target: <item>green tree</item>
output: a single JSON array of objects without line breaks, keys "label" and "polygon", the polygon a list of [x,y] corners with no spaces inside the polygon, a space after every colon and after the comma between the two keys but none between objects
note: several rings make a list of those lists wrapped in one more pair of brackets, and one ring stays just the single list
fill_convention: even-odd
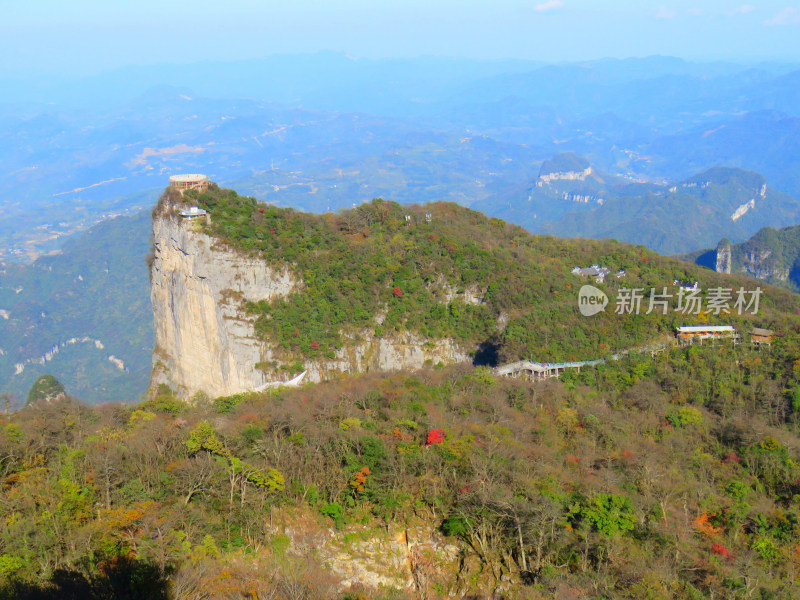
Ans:
[{"label": "green tree", "polygon": [[633,529],[636,523],[636,517],[632,502],[628,497],[623,495],[602,493],[597,495],[589,504],[583,507],[579,513],[601,533],[608,536],[613,536],[624,533]]}]

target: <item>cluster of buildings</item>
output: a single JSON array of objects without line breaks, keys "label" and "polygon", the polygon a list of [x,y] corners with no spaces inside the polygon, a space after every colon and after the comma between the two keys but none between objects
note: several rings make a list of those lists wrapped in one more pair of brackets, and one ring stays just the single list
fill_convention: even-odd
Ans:
[{"label": "cluster of buildings", "polygon": [[[610,275],[611,269],[607,267],[595,264],[588,267],[583,267],[575,266],[571,272],[572,274],[590,278],[594,278],[597,283],[603,283],[606,277]],[[625,271],[620,269],[614,275],[618,280],[626,275]]]},{"label": "cluster of buildings", "polygon": [[[572,274],[588,278],[592,278],[598,283],[603,283],[607,277],[611,275],[611,268],[594,264],[588,267],[575,266],[571,271]],[[684,281],[676,279],[670,283],[686,292],[699,292],[701,288],[698,281]],[[625,277],[626,273],[622,268],[613,275],[618,279]]]},{"label": "cluster of buildings", "polygon": [[207,215],[207,210],[195,206],[191,206],[187,209],[180,210],[180,216],[184,218],[190,219],[199,217]]},{"label": "cluster of buildings", "polygon": [[[206,175],[200,174],[179,174],[170,176],[169,181],[171,186],[179,191],[181,195],[188,190],[198,190],[203,191],[208,189],[211,185],[211,181]],[[191,206],[187,209],[180,210],[180,216],[185,219],[191,219],[206,216],[207,210],[195,206]]]}]

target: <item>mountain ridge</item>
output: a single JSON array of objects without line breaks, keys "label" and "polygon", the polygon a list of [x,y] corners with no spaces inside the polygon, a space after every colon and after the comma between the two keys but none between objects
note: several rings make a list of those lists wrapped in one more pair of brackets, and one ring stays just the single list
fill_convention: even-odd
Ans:
[{"label": "mountain ridge", "polygon": [[[576,293],[582,278],[572,272],[575,265],[603,264],[625,273],[625,280],[611,279],[602,285],[610,293],[629,285],[671,285],[673,281],[701,279],[709,285],[741,284],[742,279],[728,280],[636,246],[610,241],[565,240],[528,234],[523,229],[451,203],[403,206],[378,199],[342,213],[315,215],[271,206],[214,185],[209,191],[179,193],[168,187],[154,213],[155,255],[152,290],[157,332],[153,384],[171,386],[184,397],[199,393],[234,393],[279,383],[303,372],[314,382],[366,371],[419,368],[427,364],[480,361],[488,354],[493,362],[525,358],[555,362],[592,358],[647,344],[696,319],[690,315],[629,315],[607,311],[588,319],[579,317]],[[209,214],[191,222],[176,215],[191,202]],[[211,363],[194,364],[192,348],[210,349]],[[776,297],[765,304],[795,302],[797,298],[772,290]],[[769,310],[753,319],[767,325],[776,317]],[[618,332],[612,344],[605,335],[609,329]],[[736,323],[744,317],[730,314],[723,318]],[[284,283],[252,286],[258,280]],[[229,265],[226,270],[212,266],[218,263]],[[205,391],[195,382],[208,381]]]},{"label": "mountain ridge", "polygon": [[800,201],[769,187],[763,175],[736,167],[717,166],[674,183],[639,182],[606,173],[594,167],[588,159],[571,153],[559,154],[542,164],[541,174],[521,187],[509,188],[473,206],[524,226],[533,232],[569,237],[611,238],[642,245],[664,254],[688,252],[699,246],[711,245],[724,236],[742,242],[765,226],[784,226],[800,220]]}]

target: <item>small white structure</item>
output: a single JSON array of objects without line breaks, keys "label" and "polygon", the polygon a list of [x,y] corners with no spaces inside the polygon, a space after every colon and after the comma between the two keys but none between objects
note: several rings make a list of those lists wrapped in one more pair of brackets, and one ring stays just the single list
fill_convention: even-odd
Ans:
[{"label": "small white structure", "polygon": [[673,280],[672,284],[687,292],[697,292],[700,290],[699,281],[690,282],[686,282],[678,280]]},{"label": "small white structure", "polygon": [[211,183],[207,176],[202,174],[180,174],[176,175],[170,176],[169,180],[170,184],[182,193],[187,190],[195,189],[202,190],[208,189]]},{"label": "small white structure", "polygon": [[204,216],[208,213],[206,210],[196,206],[192,206],[187,209],[180,210],[180,216],[184,218],[190,218],[188,219]]}]

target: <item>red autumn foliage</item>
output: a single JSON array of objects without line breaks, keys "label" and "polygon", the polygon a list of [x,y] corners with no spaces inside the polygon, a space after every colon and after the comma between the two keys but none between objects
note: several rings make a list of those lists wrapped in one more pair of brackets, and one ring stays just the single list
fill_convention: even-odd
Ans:
[{"label": "red autumn foliage", "polygon": [[446,433],[444,429],[433,429],[428,432],[427,438],[426,445],[429,446],[433,444],[440,444],[444,442]]},{"label": "red autumn foliage", "polygon": [[320,345],[317,341],[312,341],[310,345],[311,349],[315,350],[319,349]]},{"label": "red autumn foliage", "polygon": [[723,545],[719,543],[714,543],[711,548],[712,552],[718,555],[728,559],[735,559],[734,555]]},{"label": "red autumn foliage", "polygon": [[258,210],[259,214],[265,214],[265,208],[263,207],[259,207]]},{"label": "red autumn foliage", "polygon": [[740,463],[741,459],[740,458],[735,452],[731,451],[732,452],[727,453],[724,459],[723,458],[723,462],[728,463]]},{"label": "red autumn foliage", "polygon": [[403,292],[402,291],[399,287],[395,286],[392,291],[393,295],[398,298],[403,296]]},{"label": "red autumn foliage", "polygon": [[568,455],[566,458],[566,461],[571,463],[576,464],[579,462],[579,458],[576,456],[572,455]]},{"label": "red autumn foliage", "polygon": [[270,229],[269,229],[271,234],[275,235],[276,231],[274,227],[270,227]]}]

